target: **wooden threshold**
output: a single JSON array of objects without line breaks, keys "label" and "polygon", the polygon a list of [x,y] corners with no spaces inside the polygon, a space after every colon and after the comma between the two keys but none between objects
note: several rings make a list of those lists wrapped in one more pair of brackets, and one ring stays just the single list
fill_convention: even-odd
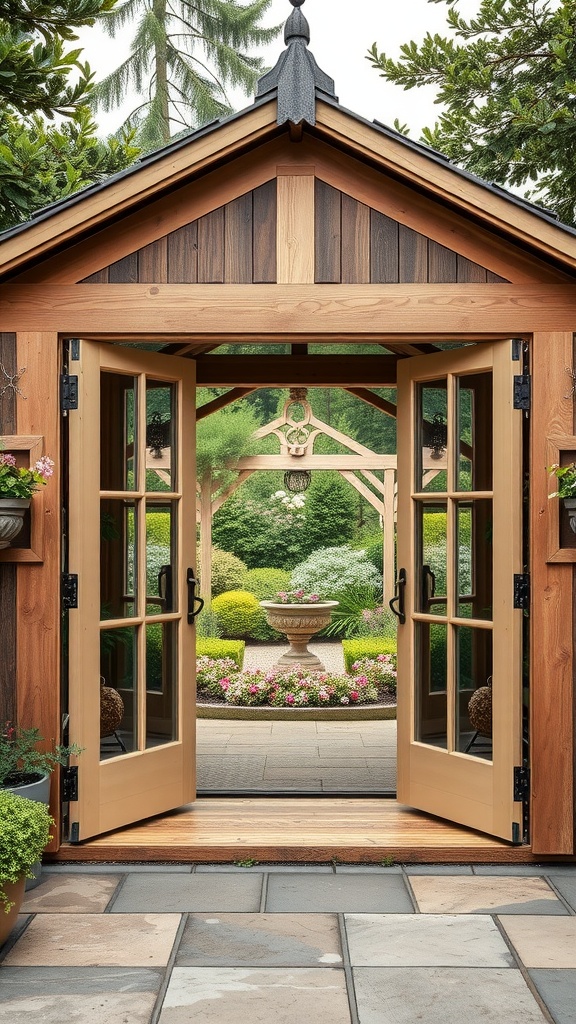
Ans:
[{"label": "wooden threshold", "polygon": [[194,804],[79,844],[63,844],[55,859],[59,861],[168,862],[228,862],[250,858],[262,862],[323,862],[337,860],[350,863],[377,862],[389,857],[404,863],[516,863],[537,861],[528,846],[518,847],[400,805],[394,799],[342,797],[201,797]]}]

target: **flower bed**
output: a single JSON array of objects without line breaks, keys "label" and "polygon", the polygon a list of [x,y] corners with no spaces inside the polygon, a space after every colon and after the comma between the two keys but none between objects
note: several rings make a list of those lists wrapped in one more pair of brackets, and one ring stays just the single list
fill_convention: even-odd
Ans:
[{"label": "flower bed", "polygon": [[197,660],[197,687],[199,700],[237,706],[295,709],[319,707],[353,707],[359,705],[379,704],[392,705],[396,703],[396,669],[394,656],[382,654],[373,659],[362,659],[354,663],[352,674],[337,674],[326,672],[308,672],[296,666],[284,671],[269,671],[259,670],[239,672],[231,659],[212,659],[203,656]]}]

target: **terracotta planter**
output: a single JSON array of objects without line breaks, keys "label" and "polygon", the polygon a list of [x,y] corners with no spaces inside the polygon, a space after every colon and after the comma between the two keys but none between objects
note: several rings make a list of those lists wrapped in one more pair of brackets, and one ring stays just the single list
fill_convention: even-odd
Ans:
[{"label": "terracotta planter", "polygon": [[22,877],[15,883],[0,883],[9,900],[15,904],[8,913],[5,913],[2,904],[0,904],[0,946],[5,942],[17,922],[18,915],[24,898],[26,878]]},{"label": "terracotta planter", "polygon": [[30,499],[6,498],[0,498],[0,549],[7,548],[16,537],[22,528],[25,514],[30,505]]},{"label": "terracotta planter", "polygon": [[323,671],[325,668],[320,659],[308,650],[307,645],[311,638],[330,623],[333,609],[338,606],[339,601],[326,601],[310,604],[287,604],[261,600],[260,605],[265,611],[269,625],[280,632],[285,633],[291,647],[281,656],[274,666],[275,669],[289,668],[299,665],[313,671]]}]

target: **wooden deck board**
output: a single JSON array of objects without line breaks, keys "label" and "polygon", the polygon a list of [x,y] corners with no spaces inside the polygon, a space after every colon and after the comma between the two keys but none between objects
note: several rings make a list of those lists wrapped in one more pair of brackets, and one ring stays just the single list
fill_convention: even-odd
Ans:
[{"label": "wooden deck board", "polygon": [[399,862],[425,863],[494,862],[529,862],[535,860],[528,846],[518,847],[400,805],[395,800],[378,798],[256,797],[220,798],[199,798],[195,804],[79,844],[62,846],[57,856],[58,861],[227,862],[249,858],[264,862],[324,862],[338,859],[348,863],[377,862],[388,856]]}]

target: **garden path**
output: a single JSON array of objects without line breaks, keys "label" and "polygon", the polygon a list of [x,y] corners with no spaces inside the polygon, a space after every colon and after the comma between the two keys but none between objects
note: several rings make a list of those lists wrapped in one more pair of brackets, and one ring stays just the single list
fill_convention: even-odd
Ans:
[{"label": "garden path", "polygon": [[[396,721],[261,721],[201,719],[197,723],[197,785],[200,792],[235,792],[242,791],[270,793],[287,792],[372,793],[377,792],[393,794],[396,787]],[[247,646],[244,663],[244,668],[270,668],[284,648],[280,645]],[[342,648],[339,643],[316,643],[309,646],[329,671],[344,672]]]}]

